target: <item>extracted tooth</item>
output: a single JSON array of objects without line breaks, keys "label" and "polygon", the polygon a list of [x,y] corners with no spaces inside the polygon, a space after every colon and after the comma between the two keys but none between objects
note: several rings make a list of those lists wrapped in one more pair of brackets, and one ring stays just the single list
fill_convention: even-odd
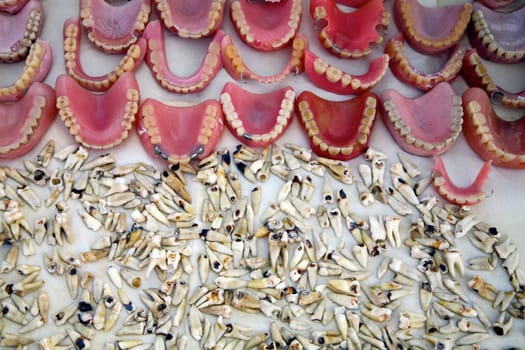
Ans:
[{"label": "extracted tooth", "polygon": [[36,193],[27,185],[26,185],[19,187],[17,190],[18,195],[24,200],[24,202],[28,204],[33,211],[37,211],[41,204],[40,200]]},{"label": "extracted tooth", "polygon": [[399,217],[391,216],[387,216],[384,218],[384,222],[386,231],[386,237],[392,246],[398,248],[401,246],[401,239],[399,229],[400,221],[401,221]]},{"label": "extracted tooth", "polygon": [[474,226],[480,222],[480,221],[476,219],[474,215],[468,215],[457,222],[453,231],[456,238],[460,238],[466,235]]},{"label": "extracted tooth", "polygon": [[478,276],[473,276],[471,280],[468,283],[469,288],[471,288],[474,292],[478,293],[481,297],[487,300],[492,301],[495,299],[497,290],[495,286],[485,281],[482,277]]},{"label": "extracted tooth", "polygon": [[329,177],[325,177],[323,186],[322,191],[322,200],[324,204],[332,204],[334,200],[333,188],[330,180]]},{"label": "extracted tooth", "polygon": [[452,247],[444,250],[444,258],[448,268],[448,272],[451,274],[452,278],[456,278],[456,271],[460,276],[464,276],[464,269],[463,262],[460,251],[456,247]]},{"label": "extracted tooth", "polygon": [[498,336],[502,336],[507,335],[511,328],[512,328],[513,322],[513,317],[507,313],[506,312],[502,312],[499,316],[497,321],[491,326],[494,331]]},{"label": "extracted tooth", "polygon": [[449,278],[443,278],[443,283],[446,288],[456,295],[460,297],[459,298],[465,302],[469,302],[469,300],[465,292],[462,288],[459,282]]},{"label": "extracted tooth", "polygon": [[432,292],[432,288],[431,284],[427,281],[423,281],[421,282],[420,283],[420,287],[419,292],[420,290],[419,296],[421,307],[423,311],[427,311],[428,310],[433,293]]},{"label": "extracted tooth", "polygon": [[392,258],[392,260],[389,265],[389,267],[392,271],[400,273],[416,281],[420,281],[420,275],[412,268],[411,268],[407,265],[397,258]]},{"label": "extracted tooth", "polygon": [[425,326],[426,317],[425,315],[404,311],[406,312],[401,312],[399,318],[399,328],[402,329],[417,328],[421,328]]},{"label": "extracted tooth", "polygon": [[383,217],[371,216],[369,218],[370,232],[371,238],[375,241],[382,241],[386,240],[387,236],[384,223],[383,222]]},{"label": "extracted tooth", "polygon": [[338,238],[342,237],[342,219],[340,210],[337,208],[328,211],[328,218],[331,226],[334,232],[336,237]]},{"label": "extracted tooth", "polygon": [[477,316],[477,312],[472,308],[466,305],[459,303],[446,301],[444,300],[438,300],[438,303],[458,315],[466,317],[475,317]]}]

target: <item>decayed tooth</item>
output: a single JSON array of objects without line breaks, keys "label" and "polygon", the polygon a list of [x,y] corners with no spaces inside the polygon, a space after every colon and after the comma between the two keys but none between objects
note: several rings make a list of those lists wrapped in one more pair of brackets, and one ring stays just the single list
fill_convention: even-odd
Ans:
[{"label": "decayed tooth", "polygon": [[334,232],[336,237],[339,238],[342,236],[342,218],[341,211],[337,208],[328,211],[328,218],[331,226]]},{"label": "decayed tooth", "polygon": [[322,191],[322,199],[323,203],[328,204],[332,204],[334,200],[333,190],[331,182],[329,178],[325,176]]}]

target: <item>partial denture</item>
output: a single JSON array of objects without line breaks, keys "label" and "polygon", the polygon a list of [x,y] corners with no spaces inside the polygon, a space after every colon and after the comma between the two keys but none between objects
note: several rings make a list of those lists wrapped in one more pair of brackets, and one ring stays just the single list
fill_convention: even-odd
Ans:
[{"label": "partial denture", "polygon": [[133,74],[126,71],[108,91],[102,94],[94,93],[77,84],[75,80],[67,75],[60,75],[57,79],[56,84],[57,106],[60,117],[77,142],[86,147],[97,149],[106,149],[118,145],[128,137],[129,131],[133,126],[139,105],[140,94],[138,84]]},{"label": "partial denture", "polygon": [[213,35],[222,25],[225,7],[225,0],[194,0],[190,1],[184,0],[152,0],[156,3],[156,7],[163,24],[169,30],[184,38],[198,39],[202,37]]},{"label": "partial denture", "polygon": [[217,100],[207,100],[201,103],[189,106],[163,103],[153,99],[146,99],[141,105],[137,124],[137,128],[142,144],[150,155],[162,158],[173,164],[178,163],[187,163],[193,160],[205,158],[214,150],[222,134],[223,126],[221,107]]},{"label": "partial denture", "polygon": [[441,82],[450,82],[454,80],[461,70],[462,64],[462,60],[466,50],[462,47],[457,45],[452,49],[447,60],[438,71],[431,73],[426,73],[418,71],[409,61],[405,51],[403,33],[398,33],[387,42],[384,52],[390,56],[390,68],[393,74],[401,81],[424,91],[428,91]]},{"label": "partial denture", "polygon": [[80,14],[82,22],[82,26],[86,29],[89,40],[99,49],[107,53],[123,53],[127,51],[131,45],[135,44],[144,30],[151,14],[151,9],[150,0],[133,0],[123,4],[113,5],[109,2],[104,0],[80,0]]},{"label": "partial denture", "polygon": [[43,22],[43,9],[40,1],[35,0],[31,0],[15,15],[0,13],[0,44],[0,62],[18,62],[22,60],[29,54],[29,50],[31,46],[39,37]]},{"label": "partial denture", "polygon": [[389,56],[384,54],[370,61],[368,71],[361,75],[354,75],[343,71],[336,67],[331,65],[321,58],[317,56],[312,52],[308,50],[305,53],[305,70],[308,77],[315,85],[327,91],[343,95],[360,94],[374,87],[384,76],[388,68]]},{"label": "partial denture", "polygon": [[215,35],[209,46],[206,54],[202,61],[201,67],[192,75],[188,77],[179,77],[172,73],[167,61],[163,29],[159,21],[152,21],[148,25],[144,33],[144,37],[147,42],[146,62],[150,68],[155,79],[160,86],[169,91],[177,93],[191,93],[200,91],[206,88],[222,68],[223,64],[221,53],[221,41],[225,35],[223,31],[219,30]]},{"label": "partial denture", "polygon": [[368,92],[349,100],[343,101],[332,101],[324,99],[306,90],[298,96],[296,103],[296,111],[314,152],[320,156],[340,160],[348,160],[356,157],[365,151],[368,145],[372,129],[376,119],[378,98],[375,94]]},{"label": "partial denture", "polygon": [[15,14],[19,12],[26,4],[29,0],[0,0],[0,12],[5,12],[11,14]]},{"label": "partial denture", "polygon": [[442,7],[426,7],[420,4],[418,0],[395,0],[394,5],[394,18],[399,29],[403,34],[408,43],[417,51],[428,55],[443,52],[456,45],[463,35],[470,20],[472,9],[472,4],[467,3]]},{"label": "partial denture", "polygon": [[478,87],[484,89],[490,97],[491,102],[495,104],[501,104],[507,107],[516,109],[521,108],[525,108],[525,89],[520,92],[513,93],[504,89],[497,85],[496,85],[475,49],[471,49],[466,52],[463,61],[463,75],[470,87]]},{"label": "partial denture", "polygon": [[34,82],[29,88],[26,94],[18,101],[10,103],[0,103],[0,159],[8,159],[18,157],[32,150],[34,146],[38,143],[50,126],[56,116],[55,97],[55,91],[49,86],[39,82]]},{"label": "partial denture", "polygon": [[232,83],[227,83],[222,92],[220,100],[221,103],[226,125],[233,135],[240,141],[248,146],[259,147],[264,147],[277,141],[285,132],[293,120],[294,108],[295,92],[292,87],[287,87],[267,93],[257,94],[247,91]]},{"label": "partial denture", "polygon": [[383,0],[369,0],[353,12],[344,12],[337,7],[335,0],[312,0],[310,3],[310,14],[314,22],[314,27],[319,33],[319,38],[322,45],[333,54],[343,58],[359,58],[371,54],[371,44],[380,44],[383,39],[382,35],[378,33],[377,28],[386,28],[390,22],[390,13],[385,10]]},{"label": "partial denture", "polygon": [[503,63],[510,63],[519,62],[525,60],[525,38],[523,34],[525,31],[525,6],[519,9],[509,13],[495,11],[479,3],[474,2],[473,7],[472,20],[468,29],[469,33],[469,39],[472,45],[477,51],[481,57],[491,61]]},{"label": "partial denture", "polygon": [[422,156],[438,155],[444,152],[455,142],[461,131],[463,111],[460,96],[457,96],[451,86],[447,83],[441,83],[425,94],[415,99],[406,98],[395,90],[389,89],[383,92],[381,96],[384,110],[383,119],[393,137],[401,148],[410,153]]},{"label": "partial denture", "polygon": [[492,106],[490,100],[485,91],[478,88],[468,88],[463,95],[463,104],[465,113],[463,130],[467,140],[472,148],[476,151],[481,158],[485,160],[491,160],[494,165],[509,168],[525,168],[525,146],[523,142],[523,135],[525,132],[525,118],[523,117],[514,121],[506,121],[497,115]]},{"label": "partial denture", "polygon": [[128,49],[126,54],[121,60],[115,69],[109,73],[99,76],[91,76],[84,72],[80,59],[80,40],[81,36],[80,23],[80,19],[76,17],[68,19],[64,23],[64,54],[66,70],[68,74],[80,85],[85,88],[95,91],[107,91],[125,72],[132,72],[142,63],[146,50],[146,41],[140,38],[137,43],[131,45]]},{"label": "partial denture", "polygon": [[239,35],[244,42],[251,47],[257,50],[268,51],[277,50],[285,46],[293,39],[297,32],[300,23],[302,10],[302,0],[289,0],[282,2],[271,4],[254,2],[249,0],[234,0],[230,6],[230,11],[233,24]]},{"label": "partial denture", "polygon": [[236,80],[255,80],[264,83],[275,83],[286,78],[287,75],[292,74],[300,74],[304,69],[304,54],[308,44],[306,38],[299,33],[295,37],[292,43],[292,49],[289,61],[279,73],[269,76],[262,76],[255,73],[248,68],[240,56],[237,49],[228,35],[224,36],[221,43],[221,51],[225,68],[232,78]]},{"label": "partial denture", "polygon": [[26,59],[25,65],[22,73],[14,83],[5,87],[0,87],[0,102],[15,101],[21,98],[24,94],[34,82],[40,82],[44,80],[50,70],[52,62],[52,51],[51,46],[47,42],[37,39],[37,41],[31,46],[29,54]]}]

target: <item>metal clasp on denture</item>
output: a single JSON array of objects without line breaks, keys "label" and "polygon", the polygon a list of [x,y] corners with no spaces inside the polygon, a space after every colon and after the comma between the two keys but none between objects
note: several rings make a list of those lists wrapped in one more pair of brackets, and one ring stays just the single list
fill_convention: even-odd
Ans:
[{"label": "metal clasp on denture", "polygon": [[194,152],[190,155],[190,159],[192,160],[196,160],[200,154],[201,155],[204,151],[204,149],[203,145],[199,144],[199,145]]},{"label": "metal clasp on denture", "polygon": [[169,157],[168,156],[165,152],[163,152],[160,145],[159,144],[155,144],[154,147],[154,152],[155,154],[160,156],[163,160],[168,160]]},{"label": "metal clasp on denture", "polygon": [[334,43],[331,48],[334,53],[338,54],[343,50],[340,48]]},{"label": "metal clasp on denture", "polygon": [[139,128],[141,129],[137,129],[137,131],[139,135],[140,136],[144,135],[147,131],[144,127]]}]

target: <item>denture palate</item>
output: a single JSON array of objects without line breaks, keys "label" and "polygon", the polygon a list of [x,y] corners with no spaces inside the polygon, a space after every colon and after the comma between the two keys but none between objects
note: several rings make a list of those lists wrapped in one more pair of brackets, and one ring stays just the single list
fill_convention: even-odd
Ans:
[{"label": "denture palate", "polygon": [[464,110],[465,112],[463,130],[466,138],[470,145],[478,154],[482,159],[492,161],[493,165],[503,167],[525,169],[525,117],[513,121],[504,119],[503,113],[497,114],[492,105],[488,96],[485,91],[479,88],[469,88],[464,93],[462,97]]},{"label": "denture palate", "polygon": [[501,104],[509,108],[517,109],[520,108],[525,108],[525,90],[518,92],[511,92],[497,85],[494,81],[486,66],[475,50],[473,49],[467,51],[463,59],[463,75],[469,86],[483,88],[489,96],[493,104]]},{"label": "denture palate", "polygon": [[230,131],[238,140],[247,145],[253,147],[264,147],[277,141],[284,133],[292,122],[294,113],[294,102],[296,94],[293,88],[289,86],[276,90],[265,93],[253,93],[240,87],[233,83],[226,83],[221,94],[220,100],[225,120],[225,124]]},{"label": "denture palate", "polygon": [[255,2],[248,0],[234,0],[230,6],[230,12],[232,21],[235,28],[241,39],[249,46],[257,50],[266,51],[271,51],[280,49],[284,47],[295,37],[300,23],[302,11],[302,0],[289,0],[282,2],[275,3]]},{"label": "denture palate", "polygon": [[44,135],[56,117],[55,96],[54,90],[48,85],[38,82],[34,82],[29,88],[27,92],[20,100],[13,102],[6,102],[0,103],[0,159],[10,159],[18,157],[32,150]]},{"label": "denture palate", "polygon": [[64,22],[64,55],[66,70],[67,74],[73,78],[78,84],[87,89],[95,91],[107,91],[125,72],[133,72],[141,64],[146,52],[146,43],[144,39],[140,38],[136,44],[132,44],[127,50],[126,54],[120,61],[116,68],[106,74],[99,76],[92,76],[87,74],[83,69],[80,58],[81,36],[80,17],[75,17],[69,19]]},{"label": "denture palate", "polygon": [[106,92],[96,93],[85,89],[68,75],[64,74],[58,77],[56,83],[57,106],[60,117],[77,142],[88,148],[99,149],[106,149],[118,145],[128,137],[129,131],[134,125],[135,119],[138,112],[140,95],[138,84],[133,73],[126,71]]},{"label": "denture palate", "polygon": [[494,9],[499,9],[506,6],[511,4],[512,3],[516,1],[514,0],[476,0],[476,3],[479,3],[484,5],[489,8]]},{"label": "denture palate", "polygon": [[376,118],[378,97],[370,92],[366,92],[349,100],[339,101],[333,101],[322,98],[309,91],[304,91],[297,98],[295,108],[298,118],[306,133],[312,150],[319,156],[342,160],[349,160],[355,158],[366,150]]},{"label": "denture palate", "polygon": [[223,66],[223,62],[221,54],[221,41],[225,34],[222,30],[216,32],[213,39],[210,43],[206,54],[202,61],[201,67],[193,74],[187,77],[180,77],[174,74],[170,69],[166,52],[165,43],[165,39],[163,29],[159,21],[153,21],[148,24],[143,36],[147,43],[146,62],[158,84],[163,88],[169,91],[177,93],[192,93],[200,91],[206,88],[216,76]]},{"label": "denture palate", "polygon": [[212,35],[221,28],[223,20],[226,0],[194,0],[190,1],[184,0],[154,0],[160,18],[165,28],[181,37],[195,39]]},{"label": "denture palate", "polygon": [[423,91],[427,91],[431,89],[441,82],[452,82],[461,71],[463,59],[466,49],[459,45],[456,45],[451,49],[445,62],[439,70],[433,73],[427,73],[419,71],[411,64],[405,50],[403,34],[400,32],[388,41],[385,48],[385,53],[390,56],[390,69],[396,78],[405,83],[415,87]]},{"label": "denture palate", "polygon": [[0,13],[0,62],[8,63],[21,61],[29,54],[29,50],[31,46],[39,37],[43,23],[44,18],[42,4],[37,0],[30,0],[18,13],[12,14]]},{"label": "denture palate", "polygon": [[446,51],[458,43],[465,31],[470,20],[472,9],[472,4],[468,3],[439,7],[426,7],[420,4],[418,0],[395,0],[394,5],[394,17],[398,28],[403,34],[406,41],[418,52],[429,55]]},{"label": "denture palate", "polygon": [[390,13],[385,9],[383,0],[369,0],[353,12],[345,12],[338,8],[335,0],[312,0],[310,3],[310,14],[314,22],[314,29],[319,32],[318,36],[323,47],[335,55],[344,58],[359,58],[370,54],[372,50],[371,44],[380,44],[384,38],[377,30],[386,28],[390,22]]},{"label": "denture palate", "polygon": [[461,97],[456,94],[449,83],[440,83],[435,87],[419,97],[411,99],[404,96],[394,89],[388,89],[381,94],[381,99],[384,111],[383,120],[391,134],[400,147],[409,153],[422,156],[428,156],[442,154],[452,146],[461,132],[463,111]]},{"label": "denture palate", "polygon": [[87,32],[88,39],[94,46],[103,51],[110,54],[123,53],[127,51],[131,45],[135,44],[144,30],[150,18],[151,12],[151,5],[150,0],[133,0],[115,5],[105,0],[80,0],[80,14],[82,26]]},{"label": "denture palate", "polygon": [[5,12],[11,14],[15,14],[19,12],[26,4],[29,0],[0,0],[0,12]]}]

